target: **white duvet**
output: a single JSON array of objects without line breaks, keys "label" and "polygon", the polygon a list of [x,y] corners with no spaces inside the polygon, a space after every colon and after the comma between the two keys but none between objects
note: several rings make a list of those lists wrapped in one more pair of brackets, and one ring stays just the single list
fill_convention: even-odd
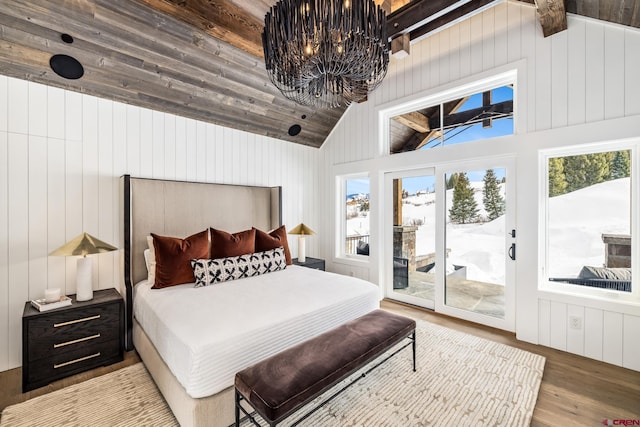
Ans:
[{"label": "white duvet", "polygon": [[190,284],[152,290],[146,280],[135,286],[134,315],[169,368],[191,397],[198,398],[214,394],[232,385],[236,372],[284,349],[379,307],[379,291],[376,285],[359,279],[297,266],[289,266],[284,270],[250,278],[197,288]]}]

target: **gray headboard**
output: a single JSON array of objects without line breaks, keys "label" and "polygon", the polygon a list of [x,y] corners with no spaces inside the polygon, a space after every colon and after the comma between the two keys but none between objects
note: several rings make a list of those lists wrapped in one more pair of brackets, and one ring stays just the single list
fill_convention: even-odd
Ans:
[{"label": "gray headboard", "polygon": [[188,182],[135,178],[125,175],[120,178],[123,206],[122,228],[124,235],[124,279],[126,291],[127,310],[126,323],[126,346],[128,350],[132,348],[131,337],[132,315],[132,286],[147,276],[143,253],[147,246],[146,238],[152,232],[157,234],[180,237],[185,237],[211,227],[231,232],[235,232],[254,227],[266,230],[276,228],[281,225],[281,187],[264,187]]}]

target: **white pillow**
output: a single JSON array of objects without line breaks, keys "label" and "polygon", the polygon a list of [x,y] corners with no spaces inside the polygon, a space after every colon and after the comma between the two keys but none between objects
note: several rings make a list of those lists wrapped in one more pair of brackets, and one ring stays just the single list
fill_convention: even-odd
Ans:
[{"label": "white pillow", "polygon": [[155,255],[155,250],[153,242],[153,237],[149,235],[147,238],[148,249],[144,250],[145,260],[147,264],[148,276],[147,281],[148,279],[149,284],[154,285],[155,283],[156,260]]}]

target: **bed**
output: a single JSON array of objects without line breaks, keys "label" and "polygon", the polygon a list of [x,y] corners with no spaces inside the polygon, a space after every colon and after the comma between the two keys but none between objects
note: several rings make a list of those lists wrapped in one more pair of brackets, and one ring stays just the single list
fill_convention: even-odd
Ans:
[{"label": "bed", "polygon": [[147,270],[143,253],[150,233],[183,237],[211,227],[234,232],[253,227],[264,230],[271,230],[281,225],[281,188],[226,185],[145,179],[124,176],[120,179],[123,204],[122,228],[124,235],[123,265],[126,306],[126,349],[135,348],[179,422],[184,426],[214,425],[223,427],[233,423],[233,377],[236,372],[290,346],[378,308],[379,294],[377,287],[369,282],[294,265],[268,274],[197,288],[191,283],[163,289],[151,289],[146,280]]}]

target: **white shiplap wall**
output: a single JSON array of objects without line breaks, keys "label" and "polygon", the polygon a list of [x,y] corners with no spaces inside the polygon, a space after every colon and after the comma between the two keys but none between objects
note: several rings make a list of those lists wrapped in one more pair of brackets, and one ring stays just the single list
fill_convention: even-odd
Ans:
[{"label": "white shiplap wall", "polygon": [[[378,125],[378,110],[416,98],[420,94],[431,95],[460,82],[467,82],[482,74],[519,66],[517,114],[524,118],[517,135],[502,140],[513,146],[505,152],[516,157],[519,242],[516,331],[518,338],[634,369],[640,371],[640,314],[638,309],[613,303],[602,305],[581,299],[559,298],[538,291],[538,254],[537,235],[538,177],[537,150],[545,145],[559,146],[598,140],[592,135],[607,129],[601,141],[616,133],[617,138],[640,136],[640,85],[636,82],[640,71],[640,31],[571,15],[568,19],[568,30],[544,39],[533,7],[519,2],[504,2],[412,45],[410,57],[400,60],[392,59],[387,77],[366,103],[352,105],[321,149],[320,161],[323,178],[320,198],[331,202],[322,205],[324,212],[319,234],[328,270],[378,281],[378,259],[373,256],[369,264],[333,258],[335,215],[334,174],[361,171],[364,165],[369,168],[373,182],[380,182],[383,171],[398,168],[429,166],[429,154],[419,153],[394,159],[382,153]],[[583,319],[583,330],[577,331],[568,328],[568,317],[576,315]],[[380,212],[372,212],[372,233],[379,229]],[[381,197],[380,188],[372,188],[372,197]],[[373,246],[371,250],[382,254],[383,248]],[[372,199],[372,210],[379,204]]]},{"label": "white shiplap wall", "polygon": [[[319,185],[317,166],[318,150],[299,145],[163,113],[7,77],[0,75],[0,372],[21,365],[21,316],[25,301],[43,296],[46,288],[61,288],[67,295],[75,292],[75,258],[47,257],[49,252],[84,231],[115,245],[120,246],[119,223],[120,202],[118,178],[125,173],[140,177],[283,187],[283,222],[289,227],[303,221],[314,228],[319,219],[317,194]],[[94,289],[113,288],[119,281],[119,255],[115,253],[98,255],[94,260]],[[307,251],[312,255],[316,253],[317,241],[309,238]],[[293,256],[297,254],[297,239],[290,239]]]}]

